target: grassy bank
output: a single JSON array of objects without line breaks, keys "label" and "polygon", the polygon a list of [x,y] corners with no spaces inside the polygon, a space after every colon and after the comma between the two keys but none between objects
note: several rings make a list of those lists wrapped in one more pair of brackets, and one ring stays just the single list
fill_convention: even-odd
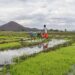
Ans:
[{"label": "grassy bank", "polygon": [[20,63],[12,67],[11,68],[11,75],[66,75],[68,72],[72,64],[75,64],[75,44],[74,44],[71,46],[58,49],[55,51],[50,52],[46,53],[42,53],[35,57],[32,57],[23,62]]}]

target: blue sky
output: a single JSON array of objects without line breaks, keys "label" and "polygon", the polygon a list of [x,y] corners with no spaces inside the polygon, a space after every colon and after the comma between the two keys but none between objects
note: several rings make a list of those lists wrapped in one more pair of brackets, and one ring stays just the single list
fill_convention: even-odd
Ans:
[{"label": "blue sky", "polygon": [[58,29],[63,30],[66,28],[69,30],[75,30],[75,0],[0,0],[0,25],[1,25],[10,21],[15,21],[19,23],[24,26],[34,28],[34,27],[38,28],[42,28],[44,24],[46,24],[48,28]]}]

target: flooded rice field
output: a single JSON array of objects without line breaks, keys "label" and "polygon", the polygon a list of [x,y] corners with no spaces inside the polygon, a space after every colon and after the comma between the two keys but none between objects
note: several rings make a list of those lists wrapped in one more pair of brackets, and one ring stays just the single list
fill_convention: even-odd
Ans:
[{"label": "flooded rice field", "polygon": [[4,51],[0,51],[0,65],[8,64],[12,64],[13,62],[12,63],[13,58],[24,55],[24,54],[29,55],[36,53],[38,53],[44,50],[45,49],[49,49],[47,48],[53,47],[57,45],[62,44],[66,42],[66,40],[61,40],[63,39],[58,40],[56,39],[52,39],[52,40],[46,43],[42,43],[36,46],[28,47],[17,49]]}]

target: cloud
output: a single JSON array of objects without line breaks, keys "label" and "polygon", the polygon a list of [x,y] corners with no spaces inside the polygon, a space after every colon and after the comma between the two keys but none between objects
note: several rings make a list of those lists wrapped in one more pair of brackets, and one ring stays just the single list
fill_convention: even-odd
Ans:
[{"label": "cloud", "polygon": [[48,28],[60,29],[64,30],[66,28],[70,30],[74,30],[75,28],[75,24],[74,26],[75,22],[75,0],[12,0],[14,1],[10,0],[0,0],[0,21],[1,19],[0,25],[12,20],[17,22],[23,25],[24,26],[29,27],[33,27],[42,28],[44,24],[46,24]]}]

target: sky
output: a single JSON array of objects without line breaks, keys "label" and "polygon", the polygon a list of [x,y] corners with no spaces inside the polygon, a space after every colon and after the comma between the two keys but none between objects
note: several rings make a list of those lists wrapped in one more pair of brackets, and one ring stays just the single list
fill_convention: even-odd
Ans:
[{"label": "sky", "polygon": [[37,28],[43,28],[43,26],[44,24],[47,25],[48,30],[49,29],[54,29],[65,30],[63,29],[71,30],[75,30],[75,0],[0,0],[0,25],[2,25],[10,21],[14,21],[26,27]]}]

